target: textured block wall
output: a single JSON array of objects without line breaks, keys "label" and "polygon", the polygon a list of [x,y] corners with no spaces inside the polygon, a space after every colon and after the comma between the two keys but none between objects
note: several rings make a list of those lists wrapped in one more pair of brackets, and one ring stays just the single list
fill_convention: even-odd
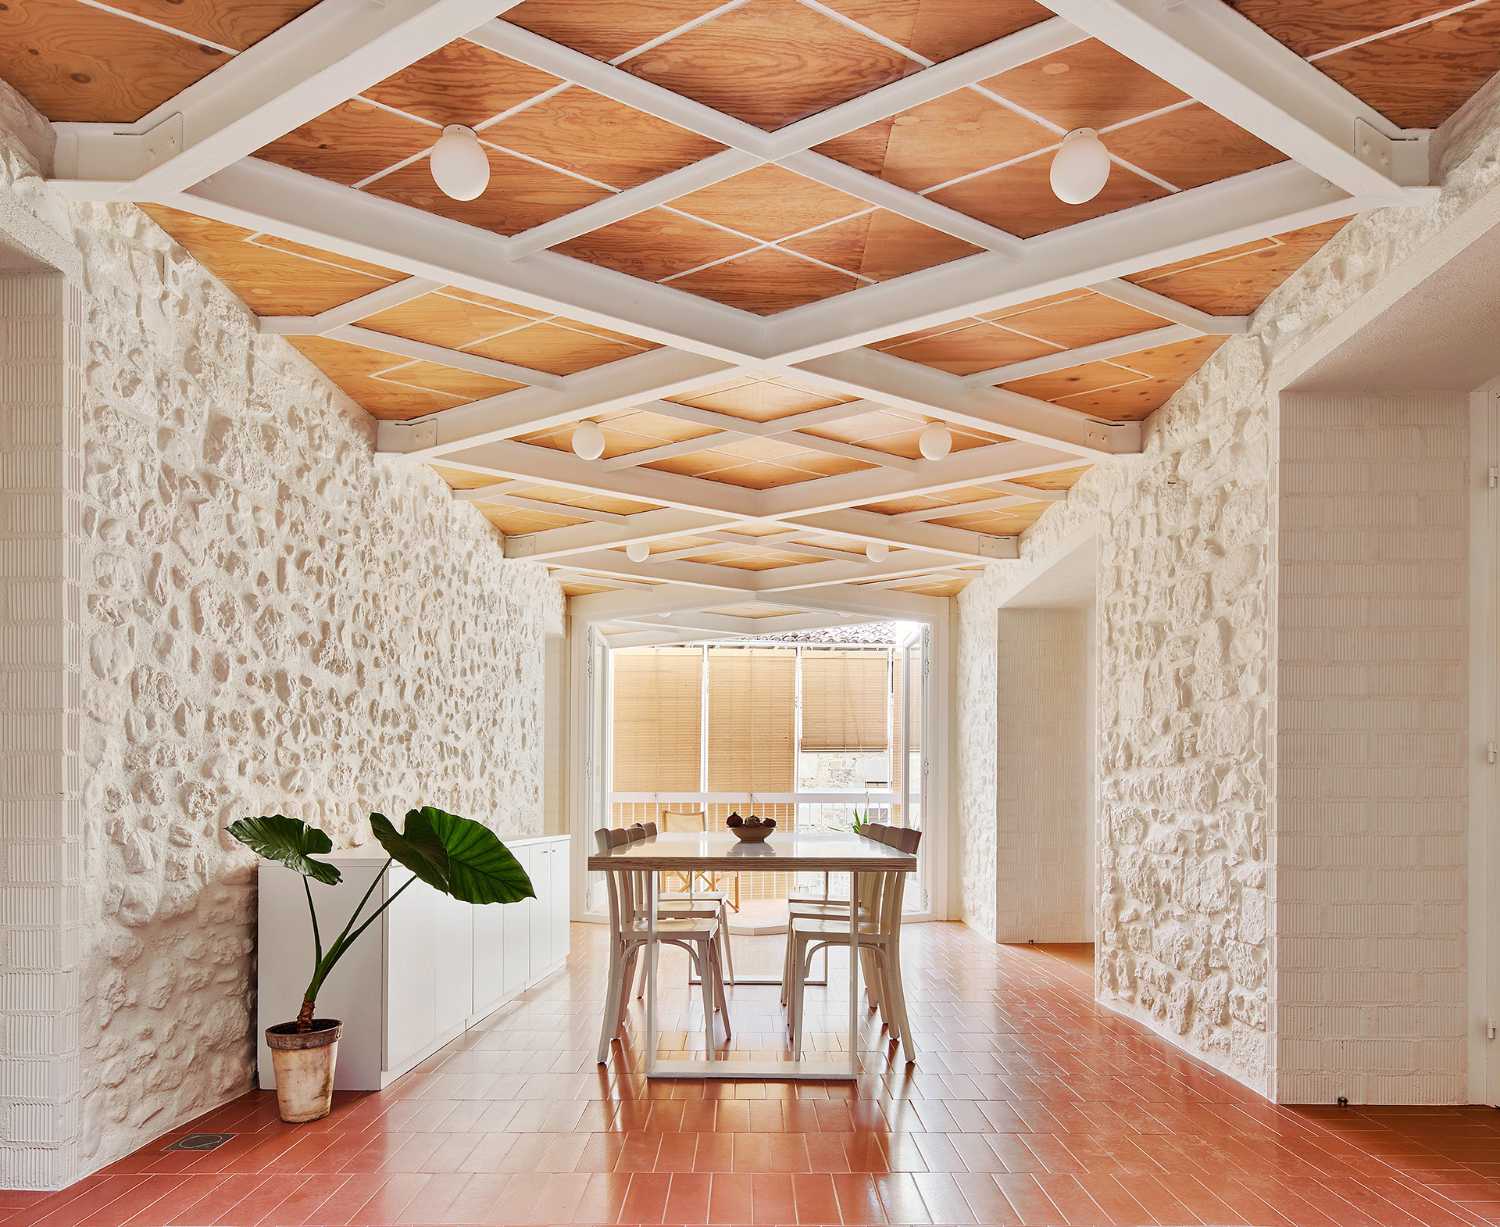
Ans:
[{"label": "textured block wall", "polygon": [[1434,394],[1396,398],[1300,395],[1282,400],[1278,536],[1278,735],[1276,849],[1276,1095],[1286,1102],[1452,1103],[1466,1101],[1466,932],[1468,764],[1469,402],[1464,395]]},{"label": "textured block wall", "polygon": [[1272,442],[1280,414],[1271,367],[1334,319],[1500,181],[1500,85],[1494,80],[1434,138],[1434,169],[1443,191],[1431,208],[1376,211],[1356,218],[1255,312],[1248,335],[1230,338],[1196,376],[1145,424],[1144,455],[1097,465],[1023,537],[1020,560],[993,564],[961,594],[958,659],[958,837],[964,920],[993,937],[996,920],[996,610],[1090,533],[1099,539],[1100,848],[1096,929],[1098,997],[1259,1090],[1272,1090],[1280,1054],[1271,1046],[1273,996],[1269,779],[1277,715],[1272,594],[1277,562],[1269,512],[1276,497]]},{"label": "textured block wall", "polygon": [[79,422],[63,410],[77,376],[78,296],[57,271],[22,271],[25,262],[0,249],[0,694],[5,714],[0,722],[0,1075],[0,1187],[49,1187],[65,1181],[79,1166],[81,1078],[80,1031],[83,845],[79,801],[78,709],[79,619],[78,550],[69,547],[69,516],[77,511]]},{"label": "textured block wall", "polygon": [[278,338],[260,336],[246,309],[133,207],[62,205],[0,128],[0,223],[40,219],[82,258],[81,511],[75,526],[81,581],[80,875],[78,1167],[93,1168],[252,1084],[254,863],[223,831],[238,815],[283,811],[317,820],[343,845],[367,838],[366,814],[432,801],[518,836],[542,831],[544,637],[562,633],[563,596],[541,566],[504,562],[496,532],[427,470],[375,458],[373,423]]},{"label": "textured block wall", "polygon": [[1091,720],[1089,651],[1092,610],[1058,609],[1001,610],[998,616],[996,926],[998,942],[1090,942],[1094,933],[1092,892],[1094,731]]}]

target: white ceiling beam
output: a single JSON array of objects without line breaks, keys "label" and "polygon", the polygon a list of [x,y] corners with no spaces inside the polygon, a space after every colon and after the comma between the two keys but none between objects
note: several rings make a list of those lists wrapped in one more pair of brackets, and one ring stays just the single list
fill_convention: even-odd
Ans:
[{"label": "white ceiling beam", "polygon": [[513,7],[517,0],[323,0],[168,100],[135,124],[59,124],[54,186],[79,199],[149,199],[188,188]]},{"label": "white ceiling beam", "polygon": [[947,557],[914,550],[894,551],[884,562],[878,564],[864,559],[818,562],[774,568],[756,573],[755,590],[763,594],[787,593],[854,581],[913,576],[951,567],[951,560]]},{"label": "white ceiling beam", "polygon": [[617,524],[628,524],[633,517],[627,515],[556,503],[506,492],[495,491],[492,487],[482,487],[477,489],[455,491],[454,496],[458,501],[492,504],[562,516],[594,523]]},{"label": "white ceiling beam", "polygon": [[735,431],[751,437],[769,438],[833,423],[887,407],[872,400],[858,398],[853,400],[762,422],[740,418],[728,413],[667,401],[637,404],[636,408],[687,422],[708,426],[723,431]]},{"label": "white ceiling beam", "polygon": [[551,570],[552,577],[560,583],[582,583],[597,584],[622,590],[649,590],[659,585],[642,581],[625,579],[614,576],[605,577],[564,568],[556,568]]},{"label": "white ceiling beam", "polygon": [[1224,316],[1214,315],[1122,278],[1110,278],[1089,287],[1101,295],[1154,314],[1172,323],[1183,325],[1198,333],[1206,335],[1236,335],[1245,333],[1249,326],[1249,318],[1245,316]]},{"label": "white ceiling beam", "polygon": [[889,620],[884,615],[859,615],[838,611],[809,611],[757,619],[757,632],[763,636],[780,635],[843,626],[862,625]]},{"label": "white ceiling beam", "polygon": [[848,509],[798,516],[797,521],[808,534],[838,536],[867,543],[880,542],[894,547],[919,549],[969,561],[990,562],[1017,557],[1016,537],[994,536],[925,523],[905,522],[879,513]]},{"label": "white ceiling beam", "polygon": [[[675,627],[688,634],[741,639],[754,636],[760,620],[703,611],[690,611],[682,613],[671,613],[664,621],[660,616],[647,619],[621,619],[619,624],[638,627],[645,631],[653,628],[663,632]],[[682,635],[678,634],[675,641],[681,642]]]},{"label": "white ceiling beam", "polygon": [[509,239],[497,234],[255,158],[245,158],[184,192],[158,193],[149,198],[172,207],[462,288],[738,365],[762,345],[766,321],[760,316],[661,285],[548,252],[515,259]]},{"label": "white ceiling beam", "polygon": [[[686,588],[675,586],[664,586],[651,590],[632,590],[590,594],[572,598],[569,607],[570,615],[586,624],[627,620],[635,621],[655,615],[689,612],[727,603],[722,593],[700,588]],[[734,600],[754,601],[754,593],[748,593]]]},{"label": "white ceiling beam", "polygon": [[1043,355],[1033,359],[1002,365],[962,377],[964,382],[971,387],[989,387],[1090,363],[1104,361],[1156,346],[1171,344],[1203,336],[1198,330],[1182,324],[1171,324],[1163,327],[1090,345]]},{"label": "white ceiling beam", "polygon": [[[686,633],[676,633],[671,628],[671,623],[640,624],[629,621],[617,624],[623,627],[643,626],[638,630],[624,630],[604,634],[604,638],[610,649],[619,650],[640,647],[678,645],[688,646],[697,644],[739,641],[747,636],[738,632],[696,632],[689,629]],[[659,629],[644,629],[644,625],[655,625]]]},{"label": "white ceiling beam", "polygon": [[[1022,505],[1028,502],[1039,501],[1015,494],[1006,494],[1000,496],[956,505],[919,509],[897,514],[891,517],[901,523],[917,523],[952,518]],[[989,483],[996,486],[1000,483]]]},{"label": "white ceiling beam", "polygon": [[1164,3],[1152,0],[1049,0],[1049,8],[1351,195],[1402,200],[1406,189],[1430,184],[1425,135],[1405,133],[1225,3]]},{"label": "white ceiling beam", "polygon": [[629,469],[606,472],[594,462],[581,460],[571,452],[500,439],[442,457],[442,465],[462,471],[529,480],[537,484],[630,499],[674,508],[740,518],[758,515],[757,493],[724,483],[664,472]]},{"label": "white ceiling beam", "polygon": [[433,363],[510,382],[560,391],[564,388],[563,377],[507,362],[389,334],[351,324],[336,327],[322,334],[329,339],[342,341],[405,358]]},{"label": "white ceiling beam", "polygon": [[408,423],[383,424],[377,450],[398,452],[414,459],[431,460],[481,444],[565,425],[584,417],[595,416],[657,400],[661,396],[690,393],[720,381],[732,369],[716,360],[663,347],[563,377],[562,389],[520,389],[432,414]]},{"label": "white ceiling beam", "polygon": [[1102,422],[1078,412],[1045,401],[996,388],[978,388],[959,377],[871,349],[857,349],[812,359],[794,368],[803,382],[823,390],[862,395],[890,406],[966,427],[1000,434],[1092,459],[1140,451],[1139,424]]},{"label": "white ceiling beam", "polygon": [[757,591],[756,572],[714,564],[664,561],[658,555],[642,563],[634,563],[620,550],[601,550],[572,555],[567,559],[569,568],[586,570],[595,574],[628,580],[663,581],[674,584],[711,589],[721,593],[737,594]]},{"label": "white ceiling beam", "polygon": [[1047,501],[1065,501],[1068,495],[1068,490],[1055,490],[1035,488],[1018,482],[1006,480],[995,480],[986,484],[1028,502]]},{"label": "white ceiling beam", "polygon": [[972,578],[975,573],[951,567],[929,573],[925,576],[907,576],[883,580],[873,583],[867,586],[878,589],[900,589],[902,585],[911,583],[916,579],[943,580],[955,577],[966,576]]},{"label": "white ceiling beam", "polygon": [[506,557],[547,560],[612,548],[621,548],[634,542],[648,543],[720,528],[733,521],[725,518],[668,508],[628,516],[627,522],[621,525],[592,523],[545,530],[536,533],[510,536],[506,543]]},{"label": "white ceiling beam", "polygon": [[837,584],[797,592],[778,594],[757,594],[757,599],[770,603],[811,610],[818,609],[871,616],[877,619],[919,620],[931,624],[948,619],[950,607],[948,599],[847,584]]},{"label": "white ceiling beam", "polygon": [[[1018,261],[987,252],[780,313],[768,322],[768,348],[762,362],[787,366],[972,315],[1016,305],[1052,294],[1085,288],[1152,267],[1208,253],[1242,242],[1349,215],[1373,204],[1369,199],[1352,198],[1314,173],[1290,161],[1169,196],[1027,240],[1026,258]],[[1426,198],[1414,196],[1408,203],[1419,204]]]},{"label": "white ceiling beam", "polygon": [[726,431],[690,439],[677,441],[635,451],[599,461],[600,467],[610,471],[640,466],[711,448],[733,444],[742,441],[746,436],[740,431]]},{"label": "white ceiling beam", "polygon": [[276,335],[323,335],[345,325],[352,324],[385,310],[406,303],[442,287],[439,282],[412,276],[380,288],[312,316],[278,316],[260,317],[258,321],[259,332]]}]

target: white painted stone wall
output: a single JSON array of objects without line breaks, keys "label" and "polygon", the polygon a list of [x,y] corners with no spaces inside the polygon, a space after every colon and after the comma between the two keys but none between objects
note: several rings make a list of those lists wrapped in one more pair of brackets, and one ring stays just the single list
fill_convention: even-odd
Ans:
[{"label": "white painted stone wall", "polygon": [[1276,1095],[1287,1102],[1412,1104],[1465,1102],[1469,615],[1469,397],[1460,393],[1390,396],[1284,395],[1279,436],[1276,857]]},{"label": "white painted stone wall", "polygon": [[410,804],[431,801],[517,836],[543,830],[544,637],[562,633],[563,596],[541,566],[503,561],[495,531],[427,470],[375,458],[372,422],[280,339],[260,336],[248,311],[141,213],[127,206],[66,206],[45,189],[30,160],[45,155],[18,99],[0,91],[0,229],[41,224],[83,262],[82,511],[69,536],[81,551],[82,997],[75,1015],[82,1057],[76,1112],[77,1170],[91,1169],[252,1084],[254,875],[252,858],[223,832],[235,816],[281,811],[318,820],[340,845],[363,841],[371,808],[399,816]]},{"label": "white painted stone wall", "polygon": [[1025,608],[998,613],[996,940],[1004,943],[1093,941],[1093,877],[1089,864],[1093,851],[1093,742],[1090,664],[1092,608]]},{"label": "white painted stone wall", "polygon": [[1274,756],[1273,593],[1274,552],[1269,513],[1276,496],[1272,462],[1278,411],[1269,376],[1271,365],[1307,340],[1500,181],[1500,86],[1494,80],[1436,136],[1433,161],[1444,191],[1429,209],[1378,210],[1355,220],[1260,307],[1246,336],[1232,338],[1146,425],[1144,455],[1098,465],[1024,535],[1020,559],[991,565],[959,598],[959,848],[965,920],[982,933],[995,935],[995,611],[1090,532],[1098,534],[1100,789],[1098,822],[1097,991],[1101,1000],[1161,1031],[1180,1046],[1262,1091],[1272,1087],[1270,956],[1269,770]]}]

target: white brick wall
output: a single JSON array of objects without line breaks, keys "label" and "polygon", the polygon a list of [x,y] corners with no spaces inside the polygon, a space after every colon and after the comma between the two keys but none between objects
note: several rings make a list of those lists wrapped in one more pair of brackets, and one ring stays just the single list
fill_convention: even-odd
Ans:
[{"label": "white brick wall", "polygon": [[1003,942],[1087,942],[1093,940],[1092,876],[1093,824],[1092,790],[1094,729],[1091,724],[1089,646],[1092,609],[1002,609],[998,616],[996,940]]},{"label": "white brick wall", "polygon": [[1279,702],[1274,904],[1276,911],[1276,1096],[1290,1102],[1448,1103],[1465,1101],[1467,760],[1468,397],[1450,394],[1386,398],[1306,395],[1283,396],[1280,426],[1278,661]]},{"label": "white brick wall", "polygon": [[67,402],[70,389],[76,391],[79,299],[59,272],[0,272],[0,596],[0,693],[5,701],[0,733],[0,1065],[0,1187],[44,1187],[59,1184],[78,1169],[81,1063],[79,1026],[83,859],[78,782],[78,558],[65,530],[77,492],[78,401]]}]

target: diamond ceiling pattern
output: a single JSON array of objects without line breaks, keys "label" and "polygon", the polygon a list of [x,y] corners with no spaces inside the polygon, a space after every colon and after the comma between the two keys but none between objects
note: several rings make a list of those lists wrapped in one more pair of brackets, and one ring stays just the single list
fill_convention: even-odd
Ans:
[{"label": "diamond ceiling pattern", "polygon": [[[288,171],[498,236],[526,235],[547,259],[609,279],[622,311],[554,313],[451,285],[418,283],[396,268],[154,204],[145,210],[259,315],[291,324],[386,291],[370,310],[289,340],[375,417],[406,422],[467,405],[510,402],[661,350],[650,328],[633,329],[630,286],[660,287],[746,314],[747,324],[822,302],[847,303],[853,318],[870,288],[909,277],[914,293],[990,248],[1021,254],[1062,231],[1279,165],[1284,155],[1102,41],[1086,37],[902,108],[871,108],[807,153],[711,176],[700,167],[748,137],[690,130],[695,110],[652,104],[664,92],[768,134],[921,75],[936,65],[1053,20],[1034,0],[523,0],[493,25],[609,67],[631,90],[572,82],[566,57],[534,67],[487,45],[480,32],[453,40],[263,145],[254,156]],[[1011,437],[968,416],[923,413],[919,401],[749,365],[627,405],[504,436],[523,453],[568,458],[583,421],[603,431],[602,467],[630,490],[505,477],[438,461],[437,471],[509,536],[611,523],[678,504],[625,474],[761,491],[961,464],[969,452],[1000,459]],[[1178,322],[1193,315],[1246,317],[1339,231],[1345,218],[1251,240],[995,310],[883,331],[864,352],[979,396],[1008,394],[1088,422],[1134,423],[1161,407],[1226,339]],[[28,1],[0,6],[0,73],[52,120],[125,123],[141,120],[314,6],[309,0]],[[1500,67],[1500,2],[1460,6],[1428,0],[1226,0],[1229,6],[1398,126],[1439,125]],[[1020,532],[1088,468],[1085,461],[841,505],[907,522],[996,536]],[[716,534],[655,539],[652,556],[754,571],[862,559],[859,539],[728,520]],[[1048,170],[1061,137],[1079,126],[1098,129],[1112,159],[1106,187],[1086,205],[1064,205],[1051,191]],[[473,127],[490,163],[489,187],[475,200],[458,202],[436,189],[426,156],[446,124]],[[895,590],[942,595],[962,587],[978,564],[953,558],[929,574],[886,581]],[[952,429],[951,459],[923,461],[920,432],[941,419]],[[575,591],[608,590],[620,577],[583,574]],[[629,191],[641,196],[639,208],[615,207]],[[489,38],[519,56],[526,45]]]}]

